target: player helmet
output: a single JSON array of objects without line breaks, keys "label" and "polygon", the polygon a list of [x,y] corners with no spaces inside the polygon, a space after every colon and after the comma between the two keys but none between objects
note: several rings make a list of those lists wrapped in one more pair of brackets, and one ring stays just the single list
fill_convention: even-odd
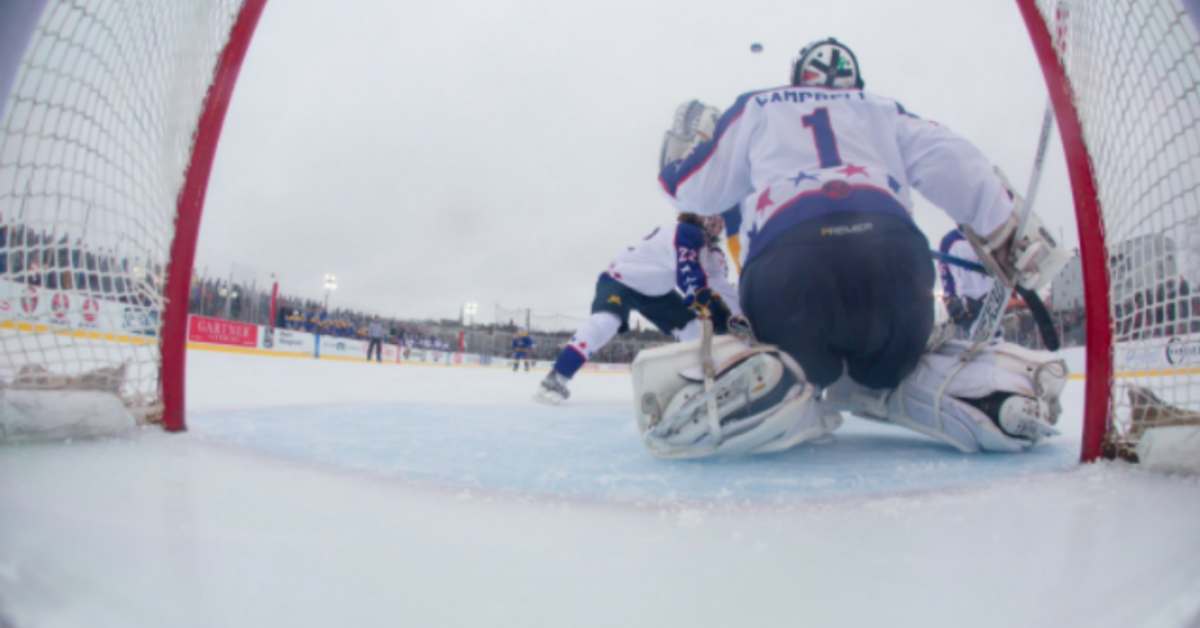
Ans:
[{"label": "player helmet", "polygon": [[863,88],[864,84],[855,55],[848,47],[833,38],[829,38],[813,42],[803,47],[794,61],[792,71],[792,86],[813,86],[837,88]]},{"label": "player helmet", "polygon": [[710,216],[704,216],[702,220],[702,227],[710,242],[714,243],[719,241],[724,233],[724,218],[720,215],[714,215]]},{"label": "player helmet", "polygon": [[706,242],[710,244],[714,244],[718,242],[724,233],[724,220],[721,215],[703,216],[689,212],[681,212],[678,216],[679,222],[688,223],[692,224],[701,228],[705,236]]}]

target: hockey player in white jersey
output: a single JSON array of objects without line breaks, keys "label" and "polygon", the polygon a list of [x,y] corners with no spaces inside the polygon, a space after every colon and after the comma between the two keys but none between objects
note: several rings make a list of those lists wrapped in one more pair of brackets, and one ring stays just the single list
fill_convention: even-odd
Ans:
[{"label": "hockey player in white jersey", "polygon": [[741,318],[736,289],[729,281],[725,256],[719,245],[724,226],[722,215],[704,216],[680,214],[676,223],[658,226],[640,241],[619,253],[597,280],[590,316],[560,352],[550,372],[542,382],[535,398],[548,403],[560,403],[569,397],[568,382],[593,354],[601,349],[618,334],[627,331],[630,312],[636,310],[662,331],[680,340],[694,339],[700,336],[699,310],[710,314],[717,333],[726,333],[731,317]]},{"label": "hockey player in white jersey", "polygon": [[[986,158],[972,144],[942,126],[920,119],[895,101],[865,92],[857,60],[849,48],[832,38],[805,46],[793,64],[791,85],[746,93],[721,115],[712,134],[682,158],[663,165],[660,183],[680,211],[709,215],[744,199],[750,236],[740,281],[740,301],[757,339],[768,348],[713,346],[715,382],[701,391],[694,377],[673,376],[693,355],[640,356],[634,367],[635,403],[644,440],[655,454],[676,457],[777,450],[829,432],[840,423],[830,415],[843,409],[912,428],[966,451],[1013,451],[1025,449],[1054,431],[1059,395],[1066,376],[1065,364],[1052,355],[1002,343],[980,347],[956,340],[927,348],[933,323],[933,271],[928,242],[910,217],[914,189],[973,232],[1010,278],[1034,290],[1048,281],[1067,259],[1030,214],[1028,236],[1017,240],[1014,204]],[[756,381],[775,391],[769,399],[756,392]]]},{"label": "hockey player in white jersey", "polygon": [[[967,337],[970,329],[980,312],[982,301],[991,290],[994,280],[989,276],[981,272],[950,263],[944,260],[938,260],[938,272],[941,278],[943,291],[942,298],[951,323],[955,326],[959,337]],[[944,235],[938,247],[940,253],[968,262],[979,263],[977,255],[959,228],[954,228]]]}]

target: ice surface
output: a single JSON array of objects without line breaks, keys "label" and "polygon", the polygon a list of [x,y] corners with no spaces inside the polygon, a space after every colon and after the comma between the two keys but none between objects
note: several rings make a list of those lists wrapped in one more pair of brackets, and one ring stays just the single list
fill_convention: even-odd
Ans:
[{"label": "ice surface", "polygon": [[831,441],[746,460],[663,462],[644,454],[633,426],[628,375],[588,374],[577,377],[569,404],[555,408],[529,401],[541,373],[311,361],[192,352],[189,357],[189,433],[178,436],[150,429],[124,439],[0,447],[0,626],[725,626],[822,625],[903,626],[1194,626],[1200,619],[1200,478],[1151,473],[1119,463],[1077,466],[1082,382],[1067,385],[1064,435],[1026,455],[962,455],[917,434],[853,419]]}]

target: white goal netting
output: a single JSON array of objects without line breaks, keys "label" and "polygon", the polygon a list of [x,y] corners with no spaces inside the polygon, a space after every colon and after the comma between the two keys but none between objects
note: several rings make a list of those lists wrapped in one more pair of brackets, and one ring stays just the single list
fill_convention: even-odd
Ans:
[{"label": "white goal netting", "polygon": [[[15,51],[0,48],[0,86],[12,87],[0,96],[0,380],[0,386],[25,388],[91,381],[86,374],[121,372],[116,392],[138,419],[151,421],[160,410],[159,349],[165,282],[179,196],[204,100],[242,0],[183,2],[151,0],[47,0],[30,25],[27,45]],[[11,7],[0,10],[0,19],[13,16]]]},{"label": "white goal netting", "polygon": [[[1038,0],[1037,5],[1052,37],[1071,90],[1095,184],[1103,232],[1080,236],[1101,240],[1107,255],[1108,302],[1111,321],[1113,372],[1107,445],[1110,454],[1131,449],[1148,427],[1194,421],[1200,409],[1200,40],[1196,4],[1173,0]],[[1095,279],[1088,281],[1088,290],[1098,289]]]}]

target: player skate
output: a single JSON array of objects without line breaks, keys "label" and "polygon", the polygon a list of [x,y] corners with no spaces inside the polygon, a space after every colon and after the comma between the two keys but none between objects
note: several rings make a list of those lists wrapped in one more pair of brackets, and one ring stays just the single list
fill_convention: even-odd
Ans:
[{"label": "player skate", "polygon": [[769,345],[751,346],[732,336],[721,336],[713,340],[714,379],[706,391],[700,356],[700,340],[640,352],[633,365],[636,413],[644,443],[653,455],[663,458],[694,458],[710,456],[780,451],[830,433],[842,423],[840,413],[825,410],[814,398],[815,388],[805,380],[802,370],[792,360]]},{"label": "player skate", "polygon": [[570,392],[566,385],[569,380],[556,371],[552,370],[541,382],[538,389],[535,393],[533,400],[551,405],[558,405],[566,401],[570,397]]}]

